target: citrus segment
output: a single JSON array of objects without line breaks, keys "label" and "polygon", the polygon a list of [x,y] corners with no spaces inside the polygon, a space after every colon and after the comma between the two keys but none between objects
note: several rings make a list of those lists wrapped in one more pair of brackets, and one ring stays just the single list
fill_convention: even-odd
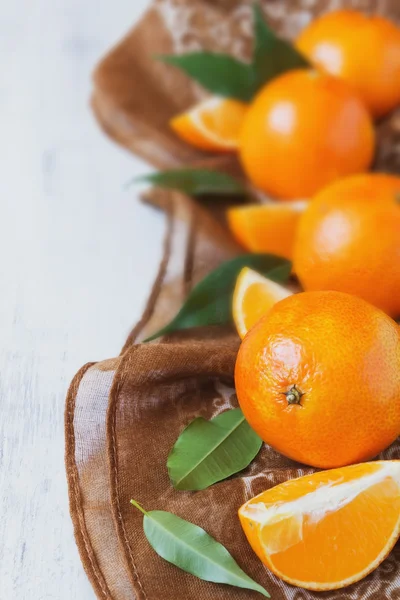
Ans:
[{"label": "citrus segment", "polygon": [[247,333],[268,311],[277,302],[291,295],[291,292],[282,286],[264,277],[257,272],[247,267],[243,268],[238,277],[234,292],[233,301],[233,317],[239,336],[243,339]]},{"label": "citrus segment", "polygon": [[202,102],[190,110],[173,118],[170,122],[171,127],[179,137],[191,145],[202,150],[216,152],[228,152],[237,150],[239,134],[248,106],[236,100],[213,97]]},{"label": "citrus segment", "polygon": [[228,224],[235,239],[246,249],[251,252],[263,252],[275,254],[290,259],[292,258],[294,241],[298,223],[300,216],[307,206],[307,201],[289,201],[284,203],[273,202],[262,205],[246,205],[232,208],[227,211]]},{"label": "citrus segment", "polygon": [[253,549],[265,565],[282,579],[296,586],[314,590],[324,590],[337,589],[358,581],[378,566],[392,549],[400,534],[400,461],[377,461],[317,473],[283,483],[253,498],[240,508],[239,517],[246,536]]}]

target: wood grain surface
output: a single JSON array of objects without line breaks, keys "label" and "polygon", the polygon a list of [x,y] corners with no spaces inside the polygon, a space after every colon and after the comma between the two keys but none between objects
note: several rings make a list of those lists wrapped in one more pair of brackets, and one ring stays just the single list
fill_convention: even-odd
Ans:
[{"label": "wood grain surface", "polygon": [[149,2],[145,0],[84,0],[15,0],[0,4],[0,428],[0,600],[91,600],[95,598],[82,568],[74,541],[69,514],[64,462],[63,410],[67,387],[76,370],[86,361],[107,358],[118,353],[131,326],[139,316],[158,265],[164,224],[162,216],[136,202],[136,191],[124,192],[123,185],[130,177],[149,170],[146,165],[112,144],[97,128],[89,109],[90,75],[97,60],[135,21]]}]

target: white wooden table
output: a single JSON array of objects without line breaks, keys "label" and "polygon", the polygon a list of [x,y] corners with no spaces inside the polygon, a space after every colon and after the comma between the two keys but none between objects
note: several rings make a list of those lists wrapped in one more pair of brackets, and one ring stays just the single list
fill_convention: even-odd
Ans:
[{"label": "white wooden table", "polygon": [[134,193],[122,190],[126,180],[150,168],[113,144],[100,132],[88,108],[91,70],[100,56],[130,27],[147,5],[149,0],[14,0],[0,3],[0,419],[0,600],[92,600],[94,596],[79,560],[69,516],[64,462],[63,410],[67,387],[76,370],[87,361],[110,357],[118,353],[131,324],[139,317],[158,264],[164,226],[163,217],[135,201]]}]

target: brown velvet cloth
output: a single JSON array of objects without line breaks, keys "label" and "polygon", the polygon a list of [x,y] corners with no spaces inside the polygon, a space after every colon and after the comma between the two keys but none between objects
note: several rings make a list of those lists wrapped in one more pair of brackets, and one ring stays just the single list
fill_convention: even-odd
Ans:
[{"label": "brown velvet cloth", "polygon": [[[154,191],[145,200],[167,211],[164,251],[158,274],[143,317],[127,339],[120,357],[84,366],[74,378],[69,391],[66,408],[66,460],[71,512],[80,556],[98,598],[113,600],[243,600],[257,597],[257,593],[201,581],[160,559],[144,539],[141,514],[128,503],[133,497],[149,509],[167,509],[199,525],[225,545],[243,569],[268,589],[274,599],[400,599],[400,550],[398,546],[373,574],[345,590],[320,594],[291,587],[274,577],[256,558],[243,536],[236,511],[246,499],[277,483],[313,470],[288,460],[264,445],[256,460],[243,472],[202,492],[177,492],[170,485],[166,468],[167,455],[181,430],[197,415],[209,418],[237,404],[233,387],[233,371],[239,339],[231,329],[212,327],[171,335],[154,343],[140,344],[141,340],[167,322],[176,312],[192,286],[217,265],[241,252],[209,211],[179,193]],[[150,57],[159,52],[182,51],[201,46],[246,55],[249,47],[250,2],[234,0],[161,0],[153,4],[138,26],[109,54],[96,71],[93,107],[103,127],[119,142],[151,161],[155,166],[168,167],[206,161],[210,166],[238,172],[237,164],[230,158],[209,159],[177,141],[166,126],[167,118],[192,102],[201,92],[174,69],[153,62]],[[292,36],[317,11],[347,3],[324,0],[268,0],[263,3],[267,16],[285,35]],[[378,164],[394,171],[398,165],[399,118],[394,115],[381,124]],[[366,9],[377,6],[395,18],[400,17],[399,0],[359,1],[351,5]],[[400,458],[398,442],[385,452],[383,458]]]}]

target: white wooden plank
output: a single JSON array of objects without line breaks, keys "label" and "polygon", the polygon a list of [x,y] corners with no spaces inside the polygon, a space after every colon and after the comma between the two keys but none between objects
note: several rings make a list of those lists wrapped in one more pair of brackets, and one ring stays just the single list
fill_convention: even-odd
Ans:
[{"label": "white wooden plank", "polygon": [[161,216],[135,202],[133,193],[124,192],[121,185],[132,176],[149,168],[111,143],[98,129],[88,107],[90,73],[98,58],[133,24],[148,3],[144,0],[121,0],[117,3],[104,0],[15,0],[1,3],[0,14],[0,417],[0,600],[90,600],[95,598],[76,553],[69,513],[64,467],[63,413],[66,390],[72,375],[85,362],[117,354],[132,323],[139,317],[157,267],[164,224]]}]

